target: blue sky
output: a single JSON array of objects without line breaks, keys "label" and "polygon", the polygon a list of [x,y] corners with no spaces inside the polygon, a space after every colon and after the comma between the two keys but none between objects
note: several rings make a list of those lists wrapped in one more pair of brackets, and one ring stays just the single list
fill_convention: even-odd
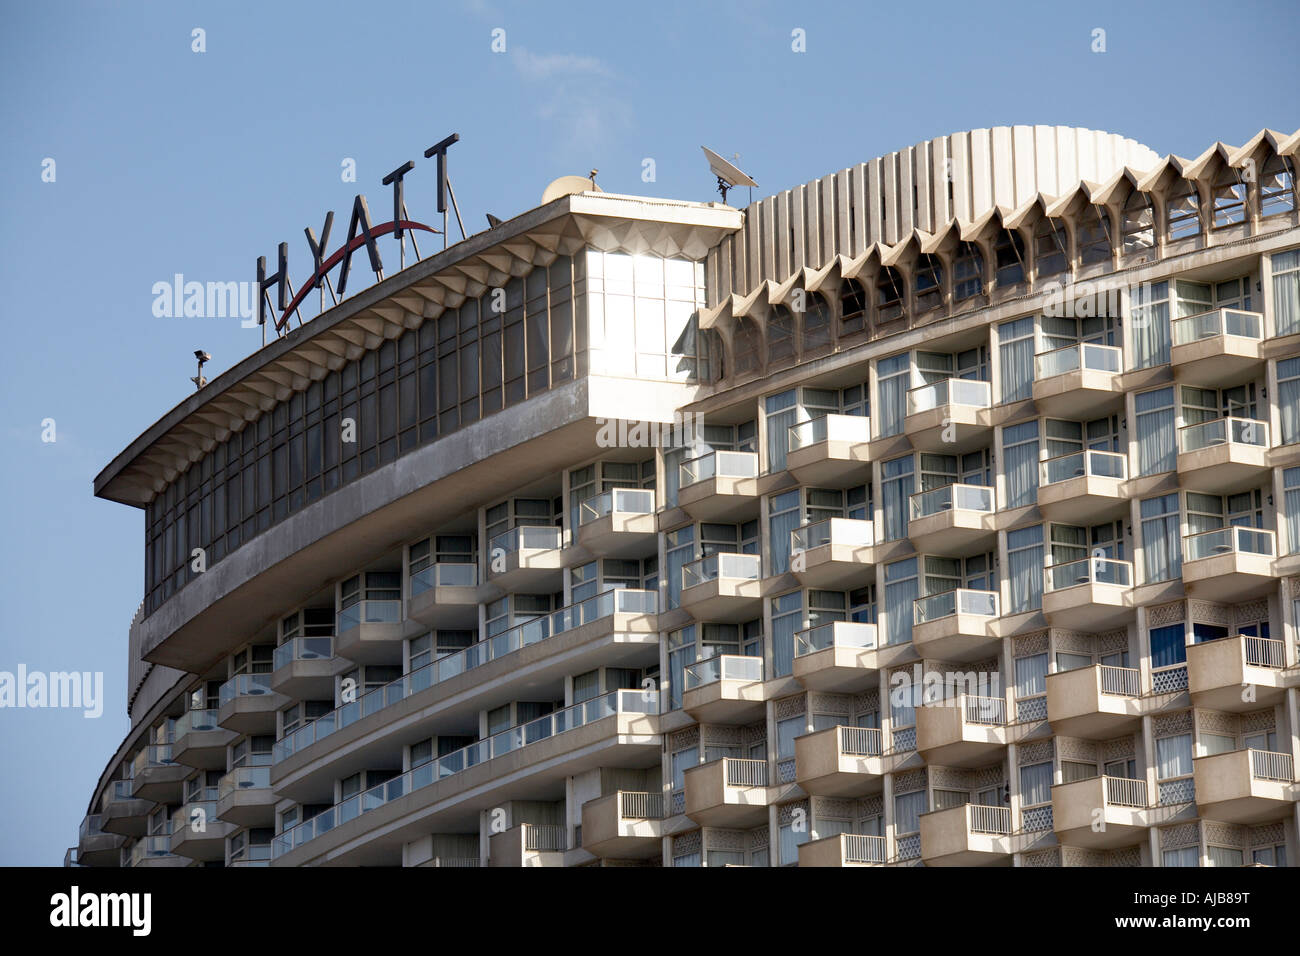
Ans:
[{"label": "blue sky", "polygon": [[[291,274],[306,275],[305,225],[319,230],[327,209],[336,210],[335,247],[356,191],[365,192],[378,222],[390,218],[391,198],[381,176],[413,158],[406,202],[415,218],[434,222],[434,169],[422,149],[456,131],[449,169],[469,230],[482,230],[486,211],[506,219],[535,205],[550,179],[595,168],[605,190],[706,201],[716,197],[698,145],[732,155],[760,184],[756,198],[946,132],[1003,124],[1073,124],[1123,133],[1163,153],[1194,156],[1218,138],[1237,145],[1266,125],[1289,133],[1300,126],[1294,2],[1219,4],[966,4],[757,3],[556,4],[375,2],[359,3],[9,3],[0,40],[0,289],[6,347],[0,350],[0,389],[5,453],[0,474],[0,572],[10,588],[0,606],[0,671],[103,671],[106,701],[99,720],[68,710],[0,710],[0,864],[57,864],[75,837],[94,783],[125,731],[126,633],[143,588],[143,518],[138,510],[93,498],[92,476],[190,390],[196,347],[211,352],[210,378],[251,353],[262,339],[234,318],[155,318],[151,288],[178,273],[199,281],[248,281],[256,259],[289,242]],[[357,183],[342,182],[341,163],[356,160]],[[794,29],[806,31],[806,53],[791,51]],[[54,418],[56,442],[42,442],[42,420]],[[206,32],[206,52],[191,51],[193,29]],[[1106,53],[1091,52],[1096,28],[1105,29]],[[655,159],[656,181],[641,181],[645,158]],[[505,30],[505,53],[491,51],[495,29]],[[41,181],[46,158],[55,160],[55,182]]]}]

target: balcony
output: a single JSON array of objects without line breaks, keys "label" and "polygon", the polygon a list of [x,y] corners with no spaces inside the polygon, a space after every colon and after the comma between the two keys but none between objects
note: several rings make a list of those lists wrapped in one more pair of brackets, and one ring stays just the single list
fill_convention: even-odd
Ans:
[{"label": "balcony", "polygon": [[750,828],[763,824],[768,818],[767,799],[768,767],[767,761],[727,757],[685,770],[685,815],[702,826]]},{"label": "balcony", "polygon": [[873,652],[877,645],[877,629],[875,624],[844,621],[832,621],[796,633],[793,675],[807,689],[828,692],[845,692],[866,689],[868,682],[875,679],[876,656]]},{"label": "balcony", "polygon": [[409,580],[409,596],[406,603],[406,617],[432,628],[468,628],[478,626],[478,566],[470,563],[434,563],[412,571]]},{"label": "balcony", "polygon": [[791,530],[791,570],[803,586],[841,590],[861,582],[874,562],[874,526],[871,520],[828,518]]},{"label": "balcony", "polygon": [[883,753],[883,733],[879,728],[838,726],[795,737],[796,783],[812,795],[832,797],[858,797],[882,792],[884,776],[909,760],[919,766],[921,761],[913,752],[897,755]]},{"label": "balcony", "polygon": [[913,647],[922,657],[955,662],[973,661],[997,652],[1001,645],[1001,637],[996,634],[994,626],[999,616],[999,592],[958,588],[919,598],[914,602]]},{"label": "balcony", "polygon": [[807,842],[798,847],[798,864],[800,868],[809,867],[846,867],[883,865],[885,860],[885,838],[881,836],[841,833],[833,836]]},{"label": "balcony", "polygon": [[800,484],[838,487],[862,473],[869,461],[870,421],[867,417],[831,414],[789,427],[789,446],[787,456],[787,470],[793,474]]},{"label": "balcony", "polygon": [[[1186,648],[1189,689],[1194,705],[1220,711],[1243,712],[1274,706],[1284,698],[1287,684],[1284,670],[1287,666],[1284,641],[1245,635],[1198,643]],[[1248,701],[1243,699],[1242,690],[1247,687],[1253,689]]]},{"label": "balcony", "polygon": [[1275,536],[1272,531],[1241,526],[1232,526],[1187,536],[1183,540],[1182,578],[1192,596],[1213,601],[1238,603],[1249,598],[1259,597],[1275,589],[1277,582],[1272,573],[1275,550]]},{"label": "balcony", "polygon": [[584,803],[581,811],[583,848],[598,857],[612,859],[644,859],[661,855],[662,850],[662,821],[664,817],[664,797],[662,792],[641,792],[619,791]]},{"label": "balcony", "polygon": [[154,805],[153,801],[133,796],[133,781],[129,779],[114,780],[107,790],[101,806],[101,825],[106,832],[134,837],[143,836],[147,829],[147,818]]},{"label": "balcony", "polygon": [[275,649],[269,685],[273,692],[301,700],[330,698],[334,692],[334,677],[349,666],[348,662],[334,656],[334,639],[330,636],[299,636],[282,643]]},{"label": "balcony", "polygon": [[1035,358],[1035,378],[1032,388],[1032,397],[1041,415],[1076,419],[1093,418],[1122,405],[1123,391],[1121,384],[1122,350],[1117,347],[1094,344],[1077,343],[1066,347],[1037,354]]},{"label": "balcony", "polygon": [[1047,674],[1047,718],[1055,734],[1097,740],[1110,739],[1136,730],[1143,712],[1139,669],[1100,665]]},{"label": "balcony", "polygon": [[1300,798],[1300,785],[1296,784],[1292,754],[1244,749],[1195,758],[1193,762],[1196,801],[1202,816],[1220,822],[1251,825],[1286,819],[1292,815],[1296,800]]},{"label": "balcony", "polygon": [[183,867],[190,865],[190,860],[172,853],[170,846],[170,836],[163,835],[141,837],[131,848],[129,852],[124,851],[124,862],[131,867],[156,868]]},{"label": "balcony", "polygon": [[1005,698],[962,693],[916,708],[916,746],[926,763],[931,765],[961,767],[976,766],[992,760],[1008,742],[1007,709]]},{"label": "balcony", "polygon": [[495,536],[489,541],[488,562],[488,580],[502,592],[535,591],[553,592],[562,589],[562,565],[563,532],[559,526],[519,526]]},{"label": "balcony", "polygon": [[376,600],[359,600],[338,611],[334,650],[335,655],[356,663],[367,664],[387,663],[400,654],[404,633],[402,617],[403,603],[399,598]]},{"label": "balcony", "polygon": [[179,808],[171,817],[171,852],[188,859],[202,862],[225,861],[225,839],[233,834],[237,828],[234,824],[218,820],[215,801],[202,801],[187,804]]},{"label": "balcony", "polygon": [[116,866],[120,859],[121,849],[127,839],[123,835],[104,831],[102,827],[102,815],[94,814],[84,817],[80,826],[78,843],[76,848],[77,864],[84,866]]},{"label": "balcony", "polygon": [[921,858],[926,866],[952,866],[1011,865],[1014,851],[1010,807],[966,804],[920,814]]},{"label": "balcony", "polygon": [[1042,598],[1042,610],[1049,624],[1089,633],[1114,628],[1134,618],[1133,567],[1131,562],[1099,557],[1092,557],[1050,566],[1044,569],[1044,590]]},{"label": "balcony", "polygon": [[221,685],[219,693],[220,705],[218,716],[220,726],[240,734],[275,734],[277,711],[290,702],[288,698],[272,690],[270,673],[256,673],[236,675]]},{"label": "balcony", "polygon": [[219,726],[219,711],[209,710],[188,710],[177,720],[174,731],[173,759],[184,766],[202,770],[223,769],[226,764],[226,748],[238,736],[235,732]]},{"label": "balcony", "polygon": [[716,451],[680,463],[678,505],[697,521],[732,522],[744,516],[757,514],[758,501],[757,480],[759,466],[757,454],[752,452]]},{"label": "balcony", "polygon": [[184,780],[191,774],[191,769],[174,761],[172,744],[154,744],[142,748],[134,758],[131,790],[132,796],[155,803],[171,804],[180,802]]},{"label": "balcony", "polygon": [[700,723],[745,724],[761,719],[765,713],[762,658],[727,655],[719,655],[688,665],[683,672],[683,710]]},{"label": "balcony", "polygon": [[913,494],[910,499],[910,512],[907,535],[919,552],[931,551],[944,555],[987,549],[996,543],[996,531],[994,526],[995,496],[993,487],[957,483]]},{"label": "balcony", "polygon": [[579,509],[577,542],[593,554],[603,557],[634,558],[643,557],[656,551],[657,520],[655,512],[655,491],[647,489],[623,489],[607,491],[583,502]]},{"label": "balcony", "polygon": [[564,855],[567,848],[567,832],[565,826],[523,823],[500,833],[492,834],[489,839],[489,867],[559,867],[564,865]]},{"label": "balcony", "polygon": [[737,622],[760,617],[762,613],[760,593],[761,557],[755,554],[716,553],[683,566],[680,606],[690,612],[696,619],[723,622]]},{"label": "balcony", "polygon": [[911,389],[907,393],[904,432],[917,450],[943,451],[949,454],[961,453],[989,443],[991,424],[990,413],[992,392],[990,382],[968,379],[950,378]]},{"label": "balcony", "polygon": [[1171,323],[1171,361],[1176,379],[1208,387],[1219,387],[1236,382],[1262,368],[1263,316],[1257,313],[1227,308],[1174,319]]},{"label": "balcony", "polygon": [[1052,521],[1080,524],[1094,524],[1106,519],[1121,517],[1128,512],[1129,498],[1123,487],[1127,476],[1127,457],[1122,454],[1093,450],[1088,450],[1040,461],[1040,482],[1038,490],[1038,506],[1044,517]]},{"label": "balcony", "polygon": [[1181,484],[1210,492],[1228,494],[1254,487],[1266,481],[1268,473],[1269,426],[1267,422],[1244,418],[1228,417],[1180,427],[1178,431],[1179,440],[1176,467]]},{"label": "balcony", "polygon": [[274,825],[274,807],[278,799],[271,789],[269,755],[261,754],[260,758],[268,761],[265,765],[239,767],[224,775],[219,782],[216,815],[221,820],[248,827],[268,827]]},{"label": "balcony", "polygon": [[1147,827],[1153,823],[1146,780],[1105,776],[1100,776],[1052,786],[1053,827],[1061,844],[1088,849],[1111,849],[1129,845],[1149,838]]}]

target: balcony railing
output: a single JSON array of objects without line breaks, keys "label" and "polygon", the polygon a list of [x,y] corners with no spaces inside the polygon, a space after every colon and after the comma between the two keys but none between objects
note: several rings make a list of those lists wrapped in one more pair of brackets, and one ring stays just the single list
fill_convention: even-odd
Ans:
[{"label": "balcony railing", "polygon": [[367,600],[358,601],[341,609],[337,615],[337,633],[341,634],[362,624],[383,624],[400,622],[402,618],[402,601],[393,599]]},{"label": "balcony railing", "polygon": [[793,451],[826,441],[834,441],[848,443],[864,443],[870,441],[870,419],[864,416],[828,414],[788,427],[789,450]]},{"label": "balcony railing", "polygon": [[247,697],[267,695],[273,693],[270,684],[270,673],[256,673],[254,674],[241,674],[231,678],[221,685],[219,692],[220,703],[222,707],[232,702],[238,697]]},{"label": "balcony railing", "polygon": [[948,405],[960,405],[978,408],[987,408],[991,406],[991,382],[969,379],[949,378],[911,389],[907,393],[906,414],[911,415]]},{"label": "balcony railing", "polygon": [[[138,777],[148,768],[170,767],[176,765],[172,755],[172,744],[154,744],[144,747],[138,752],[133,761],[133,770],[134,776]],[[128,792],[125,798],[129,800],[130,796],[129,790],[130,784],[128,781]]]},{"label": "balcony railing", "polygon": [[616,589],[603,592],[586,600],[521,624],[478,642],[463,650],[449,654],[367,693],[306,724],[275,743],[273,760],[277,762],[324,737],[409,696],[510,653],[572,629],[620,613],[644,614],[657,612],[657,592],[633,589]]},{"label": "balcony railing", "polygon": [[1152,671],[1152,684],[1153,692],[1159,694],[1176,692],[1188,689],[1188,670],[1185,664],[1181,664]]},{"label": "balcony railing", "polygon": [[523,827],[524,851],[547,852],[564,851],[567,847],[567,832],[565,827],[561,825],[552,825],[530,824],[524,823]]},{"label": "balcony railing", "polygon": [[222,776],[219,782],[218,793],[218,798],[223,799],[230,794],[239,790],[254,789],[270,789],[270,765],[250,766],[237,768]]},{"label": "balcony railing", "polygon": [[883,742],[880,728],[839,726],[839,742],[840,752],[845,755],[856,756],[881,756]]},{"label": "balcony railing", "polygon": [[646,489],[612,489],[587,500],[580,505],[579,524],[584,525],[615,512],[642,515],[651,514],[655,511],[654,491]]},{"label": "balcony railing", "polygon": [[332,829],[403,796],[492,759],[620,713],[655,714],[659,712],[658,694],[654,691],[620,690],[555,712],[533,721],[506,730],[424,764],[345,800],[312,818],[276,836],[273,844],[275,856],[280,856]]},{"label": "balcony railing", "polygon": [[1125,479],[1127,470],[1127,460],[1124,454],[1095,450],[1086,450],[1040,461],[1040,483],[1046,485],[1085,476]]},{"label": "balcony railing", "polygon": [[1057,591],[1085,584],[1105,584],[1131,588],[1133,579],[1133,566],[1131,562],[1099,557],[1092,557],[1066,563],[1051,565],[1044,569],[1045,591]]},{"label": "balcony railing", "polygon": [[[108,803],[131,800],[134,799],[133,794],[133,781],[129,779],[114,780],[108,794]],[[129,769],[134,773],[134,768],[135,762],[141,759],[139,753]]]},{"label": "balcony railing", "polygon": [[910,519],[918,519],[948,511],[960,510],[991,514],[995,511],[994,498],[994,488],[987,486],[956,483],[913,494],[910,499],[911,507]]},{"label": "balcony railing", "polygon": [[664,797],[662,792],[643,792],[619,791],[618,797],[620,818],[642,820],[658,820],[664,818]]},{"label": "balcony railing", "polygon": [[733,478],[753,478],[758,476],[758,455],[752,452],[723,451],[719,450],[681,462],[679,466],[679,484],[681,488],[716,477]]},{"label": "balcony railing", "polygon": [[915,599],[914,604],[914,624],[920,624],[959,614],[967,614],[994,617],[998,616],[999,594],[994,591],[957,588]]},{"label": "balcony railing", "polygon": [[1202,532],[1184,537],[1184,561],[1191,561],[1231,553],[1242,553],[1272,556],[1275,552],[1275,536],[1273,531],[1242,526],[1231,526],[1224,528]]},{"label": "balcony railing", "polygon": [[300,636],[292,638],[276,647],[273,656],[273,667],[278,671],[296,661],[325,660],[333,658],[333,636]]},{"label": "balcony railing", "polygon": [[963,717],[966,723],[997,726],[1004,726],[1007,722],[1006,702],[1004,698],[998,697],[971,695],[964,695]]},{"label": "balcony railing", "polygon": [[196,834],[205,832],[208,826],[215,826],[221,822],[217,819],[216,800],[191,801],[177,808],[173,813],[171,819],[171,834],[178,834],[183,829],[194,825]]},{"label": "balcony railing", "polygon": [[791,531],[791,552],[796,553],[831,544],[853,547],[871,547],[874,543],[874,529],[873,522],[869,520],[841,518],[834,517],[824,519],[801,526]]},{"label": "balcony railing", "polygon": [[1295,781],[1292,754],[1250,749],[1251,769],[1252,778],[1289,783]]},{"label": "balcony railing", "polygon": [[1182,426],[1179,430],[1179,451],[1185,453],[1222,444],[1240,445],[1269,448],[1269,422],[1237,417],[1228,417]]},{"label": "balcony railing", "polygon": [[1262,341],[1263,317],[1258,313],[1226,308],[1174,319],[1171,323],[1172,345],[1182,345],[1222,335],[1229,335]]},{"label": "balcony railing", "polygon": [[1035,379],[1040,380],[1082,369],[1104,372],[1117,373],[1122,369],[1122,350],[1117,347],[1086,343],[1080,343],[1036,354],[1035,358],[1036,372]]},{"label": "balcony railing", "polygon": [[876,646],[877,631],[874,624],[845,621],[832,621],[795,633],[795,656],[797,657],[836,646],[858,648],[871,648]]},{"label": "balcony railing", "polygon": [[880,836],[840,833],[844,863],[883,863],[885,859],[885,838]]},{"label": "balcony railing", "polygon": [[543,551],[560,549],[563,544],[562,528],[554,525],[522,525],[501,533],[491,538],[489,542],[490,552],[494,554],[501,552],[508,555],[525,550],[534,550]]},{"label": "balcony railing", "polygon": [[1140,696],[1140,669],[1121,667],[1109,665],[1099,665],[1100,689],[1102,693],[1116,696],[1135,697]]},{"label": "balcony railing", "polygon": [[978,833],[1000,835],[1007,835],[1011,833],[1011,811],[1009,807],[989,806],[977,804],[968,804],[969,823],[971,832]]},{"label": "balcony railing", "polygon": [[765,760],[734,758],[723,758],[725,785],[733,787],[758,787],[767,786],[767,771],[768,765]]},{"label": "balcony railing", "polygon": [[102,824],[102,815],[98,814],[84,816],[79,828],[79,837],[83,840],[89,837],[103,835]]},{"label": "balcony railing", "polygon": [[130,861],[132,866],[139,866],[144,860],[171,857],[170,842],[171,838],[167,835],[156,835],[139,838],[130,850]]},{"label": "balcony railing", "polygon": [[436,587],[475,587],[478,582],[478,569],[476,564],[439,562],[412,572],[410,576],[410,595],[413,596]]},{"label": "balcony railing", "polygon": [[1244,648],[1245,660],[1248,665],[1262,667],[1280,669],[1285,667],[1285,645],[1283,641],[1246,635],[1244,639]]},{"label": "balcony railing", "polygon": [[719,655],[685,666],[683,674],[684,688],[688,690],[721,680],[758,681],[763,680],[763,658],[732,655]]},{"label": "balcony railing", "polygon": [[682,589],[720,579],[747,580],[758,580],[761,575],[761,559],[759,555],[747,554],[716,553],[682,566]]},{"label": "balcony railing", "polygon": [[174,738],[179,739],[189,733],[219,730],[218,719],[218,711],[214,709],[206,709],[196,710],[192,709],[185,712],[176,722],[174,729]]},{"label": "balcony railing", "polygon": [[1147,782],[1143,779],[1104,776],[1105,792],[1105,797],[1107,804],[1134,808],[1144,808],[1148,807],[1147,788]]}]

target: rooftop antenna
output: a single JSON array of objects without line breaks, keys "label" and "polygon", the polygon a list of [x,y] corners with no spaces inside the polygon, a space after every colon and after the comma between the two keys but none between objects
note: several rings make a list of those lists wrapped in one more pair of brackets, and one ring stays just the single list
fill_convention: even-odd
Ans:
[{"label": "rooftop antenna", "polygon": [[198,364],[198,374],[190,380],[195,383],[196,390],[201,390],[207,383],[207,379],[203,376],[202,372],[204,364],[211,360],[211,355],[201,349],[194,351]]},{"label": "rooftop antenna", "polygon": [[701,146],[709,164],[710,171],[717,177],[717,187],[725,205],[728,189],[738,186],[754,187],[758,185],[754,180],[736,166],[711,149]]}]

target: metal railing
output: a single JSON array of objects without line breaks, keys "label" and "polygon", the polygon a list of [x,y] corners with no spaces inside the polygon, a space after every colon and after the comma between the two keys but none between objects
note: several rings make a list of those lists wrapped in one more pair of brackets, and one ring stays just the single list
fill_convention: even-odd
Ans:
[{"label": "metal railing", "polygon": [[1089,343],[1078,343],[1068,346],[1035,354],[1036,373],[1035,378],[1039,380],[1081,369],[1114,373],[1120,372],[1122,365],[1122,350],[1118,347]]},{"label": "metal railing", "polygon": [[1183,540],[1185,562],[1230,553],[1246,553],[1272,556],[1275,552],[1275,536],[1273,531],[1243,526],[1231,526],[1185,536]]},{"label": "metal railing", "polygon": [[275,763],[335,732],[414,694],[513,652],[570,630],[620,613],[651,614],[657,611],[657,592],[622,588],[603,592],[588,599],[515,626],[461,650],[441,657],[424,666],[371,691],[308,723],[276,742],[273,752]]},{"label": "metal railing", "polygon": [[913,494],[910,499],[910,519],[918,519],[947,511],[960,510],[991,514],[995,511],[994,498],[994,488],[987,486],[955,483]]},{"label": "metal railing", "polygon": [[329,636],[299,636],[291,639],[276,647],[273,657],[273,666],[276,671],[296,661],[303,661],[329,659],[333,657],[333,638]]},{"label": "metal railing", "polygon": [[1111,665],[1098,665],[1100,689],[1102,693],[1118,696],[1135,697],[1140,696],[1140,670],[1135,668],[1119,667]]},{"label": "metal railing", "polygon": [[965,722],[975,724],[1001,726],[1007,724],[1006,702],[1004,698],[998,697],[971,695],[963,695],[963,715]]},{"label": "metal railing", "polygon": [[1007,835],[1011,833],[1011,811],[1009,807],[989,806],[978,804],[968,804],[969,823],[971,832],[1000,835]]},{"label": "metal railing", "polygon": [[868,417],[836,414],[828,414],[788,427],[789,452],[827,441],[834,441],[848,443],[865,443],[870,441],[870,421]]},{"label": "metal railing", "polygon": [[727,757],[722,759],[725,785],[736,787],[752,787],[767,786],[767,770],[768,766],[766,760],[759,760]]},{"label": "metal railing", "polygon": [[1260,313],[1224,308],[1173,319],[1171,323],[1172,345],[1182,345],[1221,335],[1229,335],[1262,341],[1263,317]]},{"label": "metal railing", "polygon": [[755,452],[715,451],[679,463],[679,488],[717,477],[734,478],[753,478],[758,476],[758,456]]},{"label": "metal railing", "polygon": [[1133,579],[1133,566],[1131,562],[1099,557],[1091,557],[1049,566],[1044,569],[1045,591],[1057,591],[1085,584],[1105,584],[1131,588]]},{"label": "metal railing", "polygon": [[791,553],[797,553],[830,544],[854,547],[869,547],[874,545],[874,523],[869,520],[832,517],[807,524],[791,530]]},{"label": "metal railing", "polygon": [[1086,450],[1046,459],[1040,463],[1040,484],[1046,485],[1085,476],[1124,479],[1127,473],[1127,459],[1124,454],[1097,450]]},{"label": "metal railing", "polygon": [[1292,754],[1249,749],[1252,778],[1289,783],[1295,781]]},{"label": "metal railing", "polygon": [[726,553],[718,552],[682,566],[682,590],[701,584],[720,579],[749,580],[758,580],[761,576],[761,559],[759,555]]},{"label": "metal railing", "polygon": [[999,594],[994,591],[957,588],[919,598],[914,601],[914,624],[920,624],[959,614],[967,614],[992,617],[998,617]]},{"label": "metal railing", "polygon": [[412,597],[430,589],[444,587],[475,587],[478,582],[478,568],[476,564],[440,562],[428,565],[417,571],[413,571],[410,576],[409,592]]},{"label": "metal railing", "polygon": [[567,848],[567,833],[565,827],[561,825],[547,825],[522,823],[524,851],[538,851],[547,852],[562,851]]},{"label": "metal railing", "polygon": [[1265,421],[1235,417],[1226,417],[1183,426],[1179,430],[1179,451],[1185,453],[1217,445],[1230,444],[1269,448],[1269,423]]},{"label": "metal railing", "polygon": [[382,600],[365,600],[357,601],[339,610],[336,617],[336,633],[341,634],[362,624],[376,624],[397,623],[402,620],[402,601],[398,599],[384,599]]},{"label": "metal railing", "polygon": [[906,414],[911,415],[930,410],[946,405],[960,405],[979,408],[987,408],[991,406],[991,382],[972,379],[949,378],[910,389],[907,393]]},{"label": "metal railing", "polygon": [[654,491],[646,489],[631,489],[621,488],[607,491],[581,503],[579,514],[579,526],[584,525],[615,512],[642,515],[653,514],[655,509]]},{"label": "metal railing", "polygon": [[877,633],[875,624],[844,621],[833,621],[800,631],[795,633],[795,656],[798,657],[835,646],[864,649],[876,647]]},{"label": "metal railing", "polygon": [[880,728],[844,726],[839,726],[839,746],[841,754],[853,756],[880,756],[882,752],[883,737]]},{"label": "metal railing", "polygon": [[1244,642],[1245,661],[1248,665],[1280,669],[1285,667],[1285,643],[1281,640],[1244,635]]},{"label": "metal railing", "polygon": [[618,809],[620,818],[633,819],[656,820],[664,818],[664,797],[662,792],[644,792],[618,791]]},{"label": "metal railing", "polygon": [[231,678],[221,685],[219,692],[220,703],[223,707],[240,697],[264,696],[273,693],[270,683],[270,673],[256,673],[254,674],[241,674]]},{"label": "metal railing", "polygon": [[843,860],[848,863],[883,863],[885,859],[885,838],[881,836],[859,834],[841,833],[840,837]]},{"label": "metal railing", "polygon": [[718,655],[688,665],[684,668],[683,675],[684,688],[688,690],[721,680],[733,680],[750,682],[763,680],[763,658],[733,655]]},{"label": "metal railing", "polygon": [[1137,808],[1144,808],[1148,807],[1147,790],[1147,783],[1144,779],[1103,776],[1106,803],[1114,805]]}]

